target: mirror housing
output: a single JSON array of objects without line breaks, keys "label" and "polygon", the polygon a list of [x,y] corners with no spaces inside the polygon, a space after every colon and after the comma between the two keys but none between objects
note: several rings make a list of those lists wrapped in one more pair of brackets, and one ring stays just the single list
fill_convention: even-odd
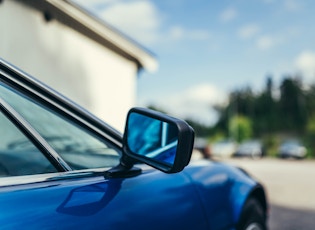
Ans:
[{"label": "mirror housing", "polygon": [[188,164],[190,160],[193,148],[194,138],[194,130],[184,121],[153,110],[141,108],[132,108],[129,112],[127,116],[125,130],[123,140],[123,155],[121,165],[133,165],[134,162],[138,162],[147,164],[166,173],[174,173],[182,171]]}]

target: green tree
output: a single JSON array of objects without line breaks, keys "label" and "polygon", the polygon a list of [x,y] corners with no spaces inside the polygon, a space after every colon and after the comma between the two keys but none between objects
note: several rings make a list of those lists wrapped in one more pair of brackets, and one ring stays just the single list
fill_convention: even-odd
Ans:
[{"label": "green tree", "polygon": [[315,84],[312,85],[307,89],[305,93],[306,103],[306,108],[308,117],[312,117],[315,116]]},{"label": "green tree", "polygon": [[306,101],[304,93],[302,87],[302,83],[299,77],[294,78],[290,77],[286,77],[283,81],[280,87],[279,115],[281,119],[282,123],[281,129],[285,131],[296,131],[300,132],[305,130],[307,120],[306,105]]},{"label": "green tree", "polygon": [[229,124],[230,136],[231,137],[236,140],[236,141],[241,142],[252,137],[252,124],[251,120],[247,117],[239,115],[236,115],[231,119]]},{"label": "green tree", "polygon": [[266,86],[263,92],[255,98],[255,110],[254,117],[252,117],[254,125],[254,131],[255,135],[261,135],[265,133],[270,133],[276,131],[279,123],[277,114],[277,112],[278,114],[277,103],[273,97],[272,93],[274,89],[273,88],[273,84],[271,76],[267,76]]}]

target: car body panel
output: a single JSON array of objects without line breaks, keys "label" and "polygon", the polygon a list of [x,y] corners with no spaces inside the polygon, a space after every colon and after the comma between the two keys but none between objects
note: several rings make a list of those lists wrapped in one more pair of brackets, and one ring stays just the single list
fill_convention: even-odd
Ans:
[{"label": "car body panel", "polygon": [[[207,228],[206,219],[202,212],[201,205],[192,186],[189,186],[189,179],[183,174],[170,175],[150,170],[137,177],[125,179],[105,179],[102,177],[51,182],[45,182],[40,185],[24,187],[26,186],[11,188],[15,192],[10,191],[0,192],[1,211],[0,223],[3,228],[14,229],[18,229],[24,226],[34,229],[40,228],[45,229],[54,229],[57,227],[64,229],[72,229],[78,226],[85,226],[91,229],[105,228],[106,229],[124,229],[127,222],[129,228],[134,229],[156,229],[177,229],[185,227],[200,229]],[[34,220],[46,219],[44,221],[34,221]],[[190,218],[185,218],[188,213]],[[156,222],[156,220],[164,220],[160,222]],[[156,225],[152,226],[155,221]]]},{"label": "car body panel", "polygon": [[[81,225],[91,229],[103,228],[108,229],[124,229],[127,222],[129,228],[134,229],[159,229],[227,229],[232,228],[240,212],[242,205],[255,182],[243,176],[242,172],[232,167],[227,172],[225,164],[209,162],[202,162],[190,166],[181,173],[171,175],[150,169],[143,169],[143,173],[137,177],[129,178],[106,179],[102,176],[92,177],[79,177],[63,180],[49,181],[38,183],[0,188],[0,225],[5,229],[18,229],[24,226],[33,229],[41,228],[46,229],[71,229]],[[238,182],[230,179],[231,174],[237,172]],[[244,185],[244,180],[247,180],[248,184]],[[33,221],[42,219],[46,221]]]},{"label": "car body panel", "polygon": [[247,198],[257,183],[240,169],[224,164],[224,163],[201,160],[193,163],[183,171],[188,172],[195,184],[199,194],[205,207],[207,218],[209,221],[210,229],[230,229],[237,221],[241,212],[242,207]]}]

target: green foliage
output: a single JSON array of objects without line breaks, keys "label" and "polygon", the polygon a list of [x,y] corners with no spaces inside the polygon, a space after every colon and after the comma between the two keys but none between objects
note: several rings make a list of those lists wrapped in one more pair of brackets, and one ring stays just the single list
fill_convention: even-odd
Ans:
[{"label": "green foliage", "polygon": [[250,137],[263,139],[267,150],[267,155],[276,156],[279,145],[279,134],[289,134],[305,141],[308,151],[308,156],[315,157],[315,84],[308,86],[307,88],[303,86],[300,76],[285,76],[278,88],[275,88],[271,76],[267,78],[265,89],[261,92],[255,93],[248,87],[236,90],[230,93],[230,101],[226,107],[218,107],[217,112],[220,114],[218,122],[213,129],[217,132],[225,133],[226,137],[232,137],[239,141],[243,140]]},{"label": "green foliage", "polygon": [[269,134],[262,137],[264,148],[265,146],[266,151],[266,155],[269,156],[276,157],[278,153],[280,144],[280,137],[278,135],[274,134]]},{"label": "green foliage", "polygon": [[247,117],[238,115],[231,118],[229,125],[230,135],[230,137],[239,142],[241,142],[252,137],[252,123],[250,119]]},{"label": "green foliage", "polygon": [[307,157],[314,157],[315,155],[315,121],[315,115],[314,115],[308,120],[307,127],[307,131],[304,138],[307,148]]},{"label": "green foliage", "polygon": [[[225,108],[220,110],[220,117],[216,127],[224,131],[228,130],[229,119],[236,115],[248,117],[252,122],[253,136],[261,136],[267,133],[284,132],[288,132],[303,133],[307,131],[306,128],[310,115],[315,114],[315,85],[311,86],[307,91],[303,87],[300,78],[287,76],[285,77],[280,85],[278,90],[273,88],[272,77],[267,77],[266,86],[262,92],[254,94],[250,88],[248,87],[230,93],[230,103]],[[280,92],[280,95],[276,97],[273,95],[275,91]]]},{"label": "green foliage", "polygon": [[280,93],[281,91],[280,99],[278,104],[279,110],[279,118],[281,118],[281,125],[279,128],[285,131],[304,131],[307,123],[307,113],[305,91],[303,91],[302,86],[301,80],[298,78],[294,78],[286,77],[283,81],[280,87]]}]

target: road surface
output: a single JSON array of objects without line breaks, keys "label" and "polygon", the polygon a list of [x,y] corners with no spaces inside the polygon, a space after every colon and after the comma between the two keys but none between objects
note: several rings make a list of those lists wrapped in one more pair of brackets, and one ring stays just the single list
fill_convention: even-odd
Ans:
[{"label": "road surface", "polygon": [[260,181],[266,188],[270,205],[270,211],[269,226],[270,230],[278,230],[282,229],[291,230],[300,229],[302,230],[315,229],[315,160],[267,159],[269,158],[256,160],[243,158],[221,159],[221,161],[244,168],[247,171],[254,177]]}]

